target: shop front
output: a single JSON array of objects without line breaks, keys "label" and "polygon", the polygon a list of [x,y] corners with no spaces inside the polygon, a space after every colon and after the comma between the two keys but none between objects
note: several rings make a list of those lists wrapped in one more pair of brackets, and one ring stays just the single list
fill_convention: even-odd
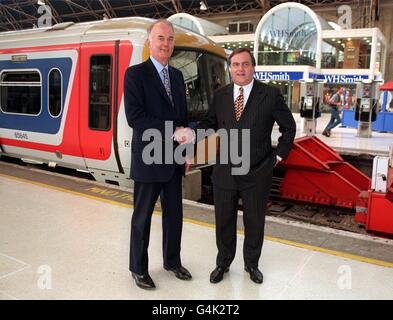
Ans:
[{"label": "shop front", "polygon": [[344,110],[354,110],[357,99],[357,83],[364,81],[373,81],[383,82],[386,56],[386,40],[378,28],[358,29],[348,29],[342,30],[336,25],[329,23],[317,15],[310,8],[298,3],[287,2],[274,7],[264,15],[257,26],[254,41],[254,55],[257,61],[255,78],[273,85],[280,87],[288,105],[293,112],[298,112],[301,99],[300,88],[304,81],[316,80],[324,88],[320,91],[322,104],[326,104],[329,98],[341,85],[344,89],[342,104]]}]

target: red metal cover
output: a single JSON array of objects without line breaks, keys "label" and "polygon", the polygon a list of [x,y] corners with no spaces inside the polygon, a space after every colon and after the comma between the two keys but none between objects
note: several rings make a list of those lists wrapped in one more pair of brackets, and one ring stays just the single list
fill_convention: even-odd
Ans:
[{"label": "red metal cover", "polygon": [[385,194],[383,193],[371,192],[370,190],[369,195],[369,200],[367,216],[366,230],[388,234],[393,234],[393,202],[386,199]]},{"label": "red metal cover", "polygon": [[371,180],[359,170],[343,160],[339,154],[316,137],[314,136],[295,139],[293,147],[287,159],[281,163],[286,170],[284,179],[280,186],[280,194],[283,198],[305,202],[349,208],[362,207],[367,207],[367,199],[359,198],[359,194],[363,191],[369,190],[371,184]]},{"label": "red metal cover", "polygon": [[389,81],[385,83],[381,86],[380,87],[379,89],[383,91],[393,91],[393,81]]}]

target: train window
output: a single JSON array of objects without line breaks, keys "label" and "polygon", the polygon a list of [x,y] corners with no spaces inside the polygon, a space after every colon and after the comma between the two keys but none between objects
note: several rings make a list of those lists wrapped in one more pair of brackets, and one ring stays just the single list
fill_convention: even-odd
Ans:
[{"label": "train window", "polygon": [[12,113],[34,115],[38,115],[41,110],[41,77],[38,71],[22,71],[15,70],[11,71],[5,71],[0,74],[0,107],[3,112]]},{"label": "train window", "polygon": [[62,76],[60,70],[56,69],[52,69],[49,73],[48,80],[48,106],[49,112],[51,116],[56,117],[60,115],[62,108]]},{"label": "train window", "polygon": [[90,62],[90,81],[89,85],[90,89],[89,100],[89,128],[96,130],[102,130],[106,131],[110,129],[111,117],[111,90],[112,68],[112,57],[108,55],[100,55],[98,56],[92,56]]},{"label": "train window", "polygon": [[208,90],[209,96],[209,103],[211,103],[213,99],[213,94],[215,90],[227,84],[230,82],[229,75],[229,71],[227,61],[220,57],[214,56],[209,54],[206,58],[207,82],[210,90]]},{"label": "train window", "polygon": [[208,108],[208,105],[211,104],[214,90],[229,83],[229,74],[226,59],[202,52],[196,51],[187,51],[179,49],[175,49],[170,62],[171,65],[179,69],[182,73],[185,81],[188,110],[188,116],[191,122],[196,122],[202,119],[206,113]]}]

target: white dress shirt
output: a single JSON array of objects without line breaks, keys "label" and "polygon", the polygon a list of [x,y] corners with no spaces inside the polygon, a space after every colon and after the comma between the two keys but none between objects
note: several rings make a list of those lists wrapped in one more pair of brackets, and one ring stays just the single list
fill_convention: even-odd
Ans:
[{"label": "white dress shirt", "polygon": [[[251,92],[254,83],[254,79],[252,79],[252,81],[248,84],[244,86],[242,86],[243,88],[244,101],[243,110],[244,110]],[[239,91],[241,86],[238,85],[234,83],[233,94],[234,98],[234,102],[235,102],[240,93]],[[282,161],[282,157],[281,157],[278,155],[276,155],[277,162],[276,164],[281,161]]]},{"label": "white dress shirt", "polygon": [[[155,57],[150,56],[150,59],[155,67],[158,73],[163,84],[164,84],[164,79],[163,75],[162,70],[165,69],[168,71],[168,76],[169,74],[168,64],[165,66],[164,66],[158,61],[154,58]],[[170,83],[170,79],[168,79],[169,81],[169,85]]]},{"label": "white dress shirt", "polygon": [[[244,101],[243,110],[245,107],[251,92],[253,86],[254,80],[253,78],[252,81],[248,84],[244,86],[242,86],[243,88]],[[238,85],[234,83],[233,94],[235,103],[236,99],[240,93],[239,91],[241,86]]]}]

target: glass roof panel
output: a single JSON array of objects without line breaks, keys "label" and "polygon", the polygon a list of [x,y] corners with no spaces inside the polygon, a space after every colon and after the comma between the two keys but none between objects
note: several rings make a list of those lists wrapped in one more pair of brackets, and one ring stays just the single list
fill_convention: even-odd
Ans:
[{"label": "glass roof panel", "polygon": [[271,14],[265,22],[261,29],[259,37],[259,41],[268,44],[281,47],[284,50],[303,50],[315,53],[317,44],[317,30],[316,25],[312,17],[306,12],[298,8],[290,7],[285,7]]}]

